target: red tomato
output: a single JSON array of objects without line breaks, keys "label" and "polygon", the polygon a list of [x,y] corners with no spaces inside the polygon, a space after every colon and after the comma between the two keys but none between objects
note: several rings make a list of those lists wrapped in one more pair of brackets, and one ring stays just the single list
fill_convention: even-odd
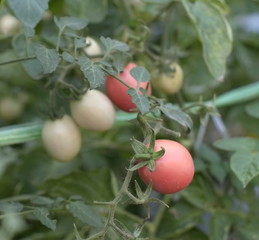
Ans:
[{"label": "red tomato", "polygon": [[[131,96],[127,94],[128,88],[123,84],[116,79],[109,75],[106,79],[106,91],[107,95],[116,106],[122,110],[128,112],[133,112],[135,108],[136,110],[136,106],[132,101]],[[137,88],[137,81],[131,76],[130,71],[132,69],[138,66],[134,63],[130,63],[124,67],[124,71],[119,74],[119,78],[129,85],[129,86],[133,88]],[[151,87],[149,83],[147,82],[141,82],[139,87],[146,89],[148,85],[148,94],[151,95]]]},{"label": "red tomato", "polygon": [[148,169],[148,165],[143,167],[138,170],[139,175],[144,182],[148,185],[152,180],[152,189],[160,193],[167,194],[175,193],[180,191],[188,186],[191,182],[193,178],[195,169],[192,157],[189,152],[184,146],[177,142],[170,140],[158,139],[155,143],[155,151],[160,151],[162,146],[165,150],[165,154],[160,158],[155,161],[155,170],[156,171],[152,172]]}]

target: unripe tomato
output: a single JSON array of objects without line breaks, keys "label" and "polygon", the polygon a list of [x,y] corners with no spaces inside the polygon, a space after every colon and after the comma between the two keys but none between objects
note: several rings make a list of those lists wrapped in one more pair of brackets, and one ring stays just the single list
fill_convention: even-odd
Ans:
[{"label": "unripe tomato", "polygon": [[12,97],[11,97],[8,96],[1,99],[0,100],[0,119],[2,119],[8,122],[14,121],[16,119],[20,117],[24,109],[24,103]]},{"label": "unripe tomato", "polygon": [[[136,110],[136,106],[132,101],[131,96],[127,94],[128,88],[128,87],[123,84],[116,79],[111,76],[107,76],[106,81],[106,92],[108,96],[115,105],[122,110],[128,112],[132,112],[135,108]],[[138,82],[133,77],[130,73],[131,69],[138,66],[134,63],[130,63],[124,67],[124,71],[119,74],[119,78],[129,85],[129,86],[133,88],[137,88],[137,86]],[[151,95],[152,90],[150,84],[147,82],[141,82],[140,85],[141,88],[146,89],[148,86],[148,94]]]},{"label": "unripe tomato", "polygon": [[83,95],[81,99],[76,101],[72,101],[70,105],[72,115],[77,124],[81,127],[89,130],[98,131],[105,131],[110,129],[113,127],[115,119],[115,110],[111,101],[105,94],[98,90],[92,89],[94,90],[89,90]]},{"label": "unripe tomato", "polygon": [[160,193],[167,194],[175,193],[180,191],[188,186],[191,182],[193,178],[195,169],[192,157],[189,152],[184,146],[177,142],[170,140],[159,139],[155,141],[155,151],[160,151],[162,146],[165,150],[165,154],[160,158],[155,161],[155,171],[151,172],[148,168],[148,166],[145,166],[139,169],[138,170],[139,175],[144,182],[148,185],[152,180],[152,189]]},{"label": "unripe tomato", "polygon": [[17,32],[20,26],[20,24],[18,20],[13,16],[9,14],[7,14],[0,18],[0,33],[1,33],[5,35],[9,35],[13,34]]},{"label": "unripe tomato", "polygon": [[157,90],[167,94],[173,94],[178,92],[181,88],[183,84],[183,71],[181,67],[181,66],[176,63],[174,63],[170,65],[170,68],[175,71],[173,71],[169,73],[163,73],[160,77],[156,78],[152,82],[153,85]]},{"label": "unripe tomato", "polygon": [[90,37],[86,37],[86,43],[91,45],[88,45],[90,46],[84,48],[85,53],[90,56],[97,55],[103,54],[102,53],[102,51],[100,46],[94,39]]},{"label": "unripe tomato", "polygon": [[67,162],[73,159],[77,155],[80,150],[81,144],[81,136],[79,128],[71,117],[65,114],[61,119],[51,120],[46,121],[43,127],[42,132],[42,138],[43,144],[47,152],[55,159],[63,162]]}]

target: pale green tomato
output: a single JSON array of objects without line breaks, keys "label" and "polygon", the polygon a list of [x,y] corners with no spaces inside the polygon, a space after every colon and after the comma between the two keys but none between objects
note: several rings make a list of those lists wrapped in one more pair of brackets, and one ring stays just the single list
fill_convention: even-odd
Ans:
[{"label": "pale green tomato", "polygon": [[1,99],[0,100],[0,119],[2,119],[8,122],[14,121],[15,120],[20,117],[23,112],[24,108],[24,103],[12,97],[8,96]]},{"label": "pale green tomato", "polygon": [[84,48],[85,53],[90,56],[93,56],[102,54],[102,51],[100,46],[97,42],[97,41],[90,37],[86,37],[86,43],[91,45],[88,45],[90,46]]},{"label": "pale green tomato", "polygon": [[13,16],[9,14],[6,14],[0,18],[0,33],[2,33],[4,35],[11,35],[15,33],[19,30],[20,26],[20,24],[18,20]]},{"label": "pale green tomato", "polygon": [[89,90],[84,94],[80,100],[74,101],[70,103],[71,112],[72,116],[76,122],[79,126],[88,130],[99,131],[105,131],[110,129],[113,127],[115,119],[115,110],[113,105],[109,98],[105,94],[98,90],[94,89],[93,90]]},{"label": "pale green tomato", "polygon": [[44,125],[42,131],[42,141],[44,146],[46,150],[49,154],[51,156],[55,159],[63,162],[67,162],[71,160],[79,153],[81,146],[81,134],[79,128],[71,117],[65,114],[61,119],[51,120],[47,120]]},{"label": "pale green tomato", "polygon": [[159,91],[168,94],[174,94],[180,91],[181,88],[183,84],[183,71],[181,67],[181,66],[176,63],[174,63],[170,65],[170,67],[173,71],[170,73],[164,73],[160,76],[152,81],[153,86]]}]

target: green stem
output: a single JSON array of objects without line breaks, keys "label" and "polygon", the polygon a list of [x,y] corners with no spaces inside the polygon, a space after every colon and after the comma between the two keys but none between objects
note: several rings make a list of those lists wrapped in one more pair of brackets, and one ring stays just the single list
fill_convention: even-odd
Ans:
[{"label": "green stem", "polygon": [[14,63],[24,61],[33,60],[31,59],[36,59],[36,56],[29,56],[31,57],[26,57],[17,59],[11,60],[5,62],[1,62],[0,65],[1,67],[1,65],[5,65]]}]

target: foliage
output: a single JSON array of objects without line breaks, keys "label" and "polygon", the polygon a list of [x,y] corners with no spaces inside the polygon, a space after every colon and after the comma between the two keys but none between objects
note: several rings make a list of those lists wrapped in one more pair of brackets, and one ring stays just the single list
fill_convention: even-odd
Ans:
[{"label": "foliage", "polygon": [[[120,0],[66,0],[62,1],[36,0],[7,0],[0,3],[0,23],[3,16],[10,13],[19,20],[16,32],[7,33],[0,28],[0,102],[5,97],[11,97],[23,103],[23,113],[8,122],[0,113],[0,220],[0,239],[44,240],[49,239],[98,239],[105,235],[105,239],[148,239],[157,240],[176,239],[225,240],[230,239],[245,240],[258,239],[259,233],[257,225],[259,214],[257,204],[259,195],[259,156],[258,103],[259,99],[258,66],[259,32],[258,25],[252,23],[257,22],[259,1],[189,0]],[[153,89],[153,96],[147,96],[144,89],[129,88],[128,92],[140,113],[127,113],[117,110],[115,126],[110,130],[102,132],[82,130],[82,147],[78,156],[69,163],[57,162],[46,153],[40,140],[43,122],[47,117],[56,118],[70,113],[69,102],[79,98],[89,89],[97,88],[104,92],[105,77],[109,75],[121,81],[118,76],[128,62],[135,62],[139,65],[131,70],[131,75],[139,82],[150,82],[156,74],[165,72],[172,63],[177,62],[184,70],[184,85],[176,95],[167,95]],[[152,148],[155,138],[164,138],[178,141],[189,149],[194,159],[196,172],[193,182],[181,192],[164,196],[152,191],[152,185],[145,186],[134,172],[144,164],[136,162],[140,159],[146,159],[152,170],[154,161],[150,156],[162,157],[164,151],[154,153]],[[96,39],[102,50],[102,54],[88,55],[84,49],[90,47],[84,39],[88,36]],[[147,142],[152,147],[146,148]]]}]

